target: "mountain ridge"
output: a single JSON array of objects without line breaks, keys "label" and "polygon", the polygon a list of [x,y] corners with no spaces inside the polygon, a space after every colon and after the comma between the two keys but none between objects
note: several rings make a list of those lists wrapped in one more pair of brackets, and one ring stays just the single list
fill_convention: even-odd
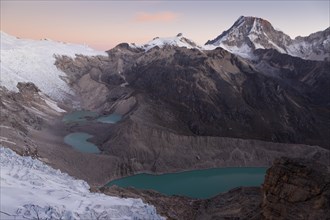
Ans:
[{"label": "mountain ridge", "polygon": [[137,48],[147,51],[157,46],[158,47],[163,47],[167,45],[181,47],[185,47],[189,49],[203,49],[203,47],[199,45],[192,40],[185,37],[182,33],[178,33],[176,36],[172,37],[156,37],[154,38],[150,41],[144,44],[140,44],[140,45],[133,43],[129,44],[129,46],[133,48]]},{"label": "mountain ridge", "polygon": [[248,17],[242,16],[237,19],[237,20],[229,29],[222,32],[219,36],[212,40],[206,41],[205,46],[219,46],[233,53],[243,56],[248,57],[252,56],[254,50],[259,49],[274,49],[280,52],[305,59],[318,60],[329,60],[330,52],[330,28],[310,34],[309,36],[303,37],[299,36],[293,39],[283,32],[275,29],[269,21],[261,18],[249,16]]}]

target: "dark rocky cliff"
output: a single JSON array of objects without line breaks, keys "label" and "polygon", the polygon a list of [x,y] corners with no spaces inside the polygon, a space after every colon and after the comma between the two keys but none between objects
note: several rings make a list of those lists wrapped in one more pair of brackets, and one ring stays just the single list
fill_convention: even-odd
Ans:
[{"label": "dark rocky cliff", "polygon": [[282,158],[274,161],[273,166],[268,171],[262,189],[263,193],[262,210],[263,218],[269,220],[290,220],[301,220],[330,219],[330,177],[329,168],[316,162],[312,162],[304,159],[296,159]]}]

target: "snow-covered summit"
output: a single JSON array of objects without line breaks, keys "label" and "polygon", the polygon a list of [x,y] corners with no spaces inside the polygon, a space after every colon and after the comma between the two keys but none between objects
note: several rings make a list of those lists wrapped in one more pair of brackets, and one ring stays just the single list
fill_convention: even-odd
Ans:
[{"label": "snow-covered summit", "polygon": [[98,193],[90,193],[88,184],[84,181],[75,179],[66,174],[54,169],[35,159],[20,156],[11,150],[0,146],[1,161],[0,159],[1,170],[0,175],[1,179],[0,214],[0,219],[61,219],[65,220],[84,219],[118,219],[122,220],[137,219],[160,220],[165,218],[158,216],[154,207],[150,205],[143,203],[141,199],[127,199],[108,196]]},{"label": "snow-covered summit", "polygon": [[134,44],[130,44],[131,47],[136,48],[140,48],[145,50],[146,51],[147,51],[157,46],[161,48],[165,46],[166,45],[168,45],[180,47],[185,47],[189,49],[193,49],[193,48],[197,49],[201,49],[203,48],[193,41],[185,37],[184,37],[182,33],[180,33],[173,37],[165,37],[159,38],[161,37],[156,37],[150,41],[145,44],[139,45]]},{"label": "snow-covered summit", "polygon": [[106,52],[97,51],[87,46],[53,41],[51,40],[35,40],[21,39],[7,34],[1,31],[1,72],[0,85],[5,87],[10,90],[14,91],[18,91],[16,87],[18,82],[32,82],[44,93],[56,100],[61,100],[65,98],[67,94],[72,94],[72,91],[66,83],[61,77],[65,77],[67,75],[55,67],[55,55],[66,55],[74,58],[76,54],[80,54],[90,56],[102,55],[106,56]]},{"label": "snow-covered summit", "polygon": [[[294,39],[294,40],[280,30],[274,28],[270,22],[261,18],[255,17],[249,17],[241,16],[230,28],[214,39],[206,42],[205,47],[209,49],[216,47],[221,47],[231,52],[243,56],[250,57],[255,49],[274,49],[281,53],[285,53],[293,56],[297,56],[305,59],[322,60],[329,57],[330,49],[329,40],[330,42],[330,35],[326,34],[328,29],[322,32],[313,34],[308,37],[302,37]],[[312,41],[310,36],[314,36]]]},{"label": "snow-covered summit", "polygon": [[216,38],[207,42],[206,45],[220,46],[229,51],[235,53],[239,53],[248,55],[252,53],[255,49],[266,49],[272,48],[278,50],[279,52],[286,53],[285,45],[291,42],[291,38],[280,31],[275,30],[269,22],[263,19],[255,17],[247,17],[241,16],[233,25],[232,27],[225,31],[220,35]]}]

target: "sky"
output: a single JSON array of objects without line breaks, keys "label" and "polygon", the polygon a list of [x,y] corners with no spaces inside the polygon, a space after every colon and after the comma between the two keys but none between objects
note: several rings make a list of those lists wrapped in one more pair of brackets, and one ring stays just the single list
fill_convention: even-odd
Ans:
[{"label": "sky", "polygon": [[48,38],[53,40],[88,45],[99,50],[107,50],[122,42],[135,43],[139,44],[147,42],[155,37],[170,37],[182,33],[188,38],[200,44],[204,44],[208,40],[213,39],[232,26],[239,16],[254,16],[266,19],[279,29],[293,38],[297,36],[306,36],[317,31],[323,30],[330,26],[330,4],[328,0],[314,1],[259,0],[255,1],[244,0],[218,1],[179,1],[175,0],[159,1],[141,1],[137,0],[125,1],[96,1],[87,1],[43,0],[33,1],[1,0],[1,31],[21,38],[38,39]]}]

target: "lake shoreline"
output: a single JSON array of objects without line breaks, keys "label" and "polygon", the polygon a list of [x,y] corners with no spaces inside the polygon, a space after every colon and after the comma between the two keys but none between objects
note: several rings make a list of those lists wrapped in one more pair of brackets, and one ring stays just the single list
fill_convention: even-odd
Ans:
[{"label": "lake shoreline", "polygon": [[195,170],[184,172],[172,173],[168,173],[161,175],[141,174],[125,177],[111,181],[104,186],[106,187],[117,186],[126,188],[131,187],[143,190],[154,190],[158,192],[169,196],[174,195],[186,196],[191,198],[200,199],[205,199],[210,198],[220,193],[226,192],[234,188],[241,187],[245,187],[260,186],[264,180],[267,168],[250,168],[244,167],[238,168],[233,167],[231,168],[215,168],[200,170]]},{"label": "lake shoreline", "polygon": [[[127,175],[120,177],[112,179],[109,182],[133,176],[138,175],[144,174],[156,176],[170,174],[178,174],[186,172],[202,171],[206,170],[217,169],[236,168],[263,168],[267,169],[271,166],[246,166],[248,167],[242,166],[222,166],[220,167],[201,168],[199,169],[178,169],[177,171],[167,172],[155,172],[147,171],[149,170],[135,172],[135,173],[131,175]],[[102,185],[105,186],[106,186],[106,184]]]}]

